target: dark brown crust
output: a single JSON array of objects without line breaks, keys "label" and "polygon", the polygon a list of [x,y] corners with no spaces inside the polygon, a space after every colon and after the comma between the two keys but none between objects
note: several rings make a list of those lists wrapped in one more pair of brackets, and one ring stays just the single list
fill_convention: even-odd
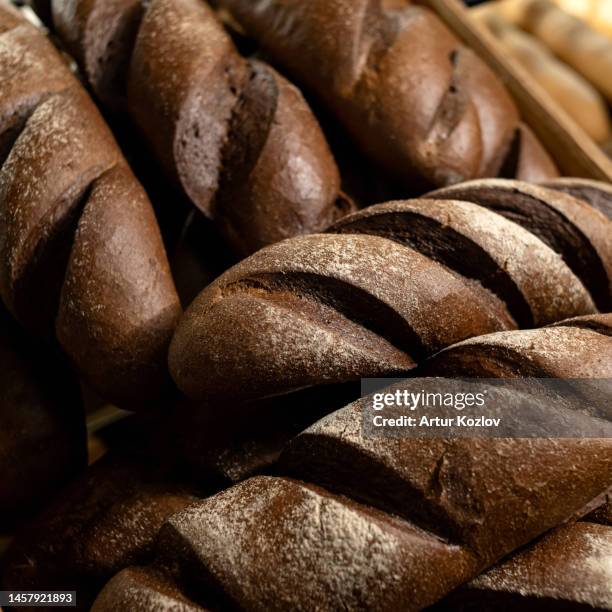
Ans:
[{"label": "dark brown crust", "polygon": [[549,612],[585,612],[593,610],[609,610],[612,606],[610,591],[609,561],[612,544],[612,528],[585,522],[579,522],[559,528],[524,550],[480,576],[433,608],[436,612],[478,610],[493,612],[501,609],[511,612]]},{"label": "dark brown crust", "polygon": [[134,0],[79,0],[71,6],[59,1],[53,3],[55,28],[62,40],[78,59],[95,93],[114,108],[126,108],[165,169],[197,207],[217,222],[237,254],[244,255],[289,236],[322,230],[347,210],[337,203],[340,181],[338,171],[321,129],[301,94],[276,72],[259,62],[249,62],[242,58],[209,7],[197,0],[153,0],[143,9],[136,8]]},{"label": "dark brown crust", "polygon": [[434,601],[474,572],[474,559],[464,551],[416,528],[406,521],[331,493],[313,485],[284,478],[256,477],[197,504],[171,518],[161,530],[158,542],[159,558],[176,568],[181,580],[205,600],[207,593],[222,602],[222,609],[275,610],[335,610],[344,609],[417,610]]},{"label": "dark brown crust", "polygon": [[94,92],[108,107],[115,111],[123,111],[127,109],[126,76],[138,26],[144,12],[144,3],[140,0],[106,0],[102,2],[95,0],[84,0],[80,2],[54,2],[48,1],[54,15],[41,15],[41,19],[50,27],[54,27],[63,44],[71,52],[82,67]]},{"label": "dark brown crust", "polygon": [[542,184],[546,187],[564,192],[577,198],[585,201],[608,217],[612,221],[612,184],[586,179],[562,177],[554,180],[547,180]]},{"label": "dark brown crust", "polygon": [[436,191],[426,197],[465,200],[484,206],[514,221],[536,235],[561,256],[566,263],[589,290],[595,303],[603,312],[612,310],[612,225],[604,215],[584,202],[566,194],[523,182],[498,179],[488,179],[461,184]]},{"label": "dark brown crust", "polygon": [[494,293],[507,304],[509,310],[520,327],[540,326],[568,316],[570,312],[594,310],[592,302],[580,282],[558,257],[534,235],[499,215],[490,212],[483,207],[460,201],[420,199],[394,202],[372,207],[343,219],[333,226],[330,231],[345,233],[372,234],[385,237],[417,250],[468,278],[472,278]]},{"label": "dark brown crust", "polygon": [[189,488],[176,484],[176,478],[164,467],[151,465],[150,459],[107,455],[96,463],[80,478],[74,482],[37,518],[24,526],[5,555],[0,573],[2,588],[12,590],[48,589],[53,590],[77,590],[79,609],[88,609],[91,602],[104,583],[120,570],[132,564],[145,563],[150,559],[156,534],[165,519],[193,502],[195,498]]},{"label": "dark brown crust", "polygon": [[410,3],[391,5],[380,0],[311,0],[306,3],[296,0],[221,0],[218,4],[228,10],[275,61],[323,102],[331,110],[364,152],[408,184],[417,179],[435,185],[444,185],[482,176],[495,176],[505,164],[513,140],[518,151],[513,176],[526,176],[527,167],[535,168],[535,175],[542,179],[557,176],[556,169],[534,137],[520,126],[516,107],[492,72],[473,52],[462,45],[429,9]]},{"label": "dark brown crust", "polygon": [[157,612],[204,612],[205,609],[187,598],[167,574],[159,570],[151,568],[130,567],[123,570],[110,580],[96,599],[91,612],[114,612],[118,610],[130,610],[130,612],[149,612],[153,610]]},{"label": "dark brown crust", "polygon": [[6,151],[0,171],[0,215],[2,219],[2,263],[0,267],[0,293],[13,315],[33,331],[45,335],[55,330],[62,345],[83,376],[106,398],[132,409],[158,398],[168,384],[165,351],[180,312],[180,308],[156,220],[145,193],[131,173],[102,117],[63,61],[42,33],[22,19],[13,27],[15,15],[0,6],[0,63],[0,141],[4,140]]},{"label": "dark brown crust", "polygon": [[612,378],[612,343],[609,336],[587,326],[562,325],[542,329],[497,333],[465,341],[442,351],[422,365],[421,374],[428,376],[447,376],[506,377],[597,378]]},{"label": "dark brown crust", "polygon": [[229,270],[200,294],[187,311],[178,328],[170,349],[169,362],[174,379],[185,394],[196,399],[215,397],[251,399],[290,392],[307,386],[344,382],[367,376],[380,376],[405,373],[418,360],[455,341],[497,329],[512,329],[515,325],[502,302],[478,283],[468,281],[414,250],[377,236],[343,235],[314,235],[292,239],[263,249]]}]

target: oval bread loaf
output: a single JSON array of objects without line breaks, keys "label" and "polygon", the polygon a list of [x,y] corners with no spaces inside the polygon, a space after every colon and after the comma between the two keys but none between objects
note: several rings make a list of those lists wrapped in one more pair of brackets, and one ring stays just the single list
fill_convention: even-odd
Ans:
[{"label": "oval bread loaf", "polygon": [[[484,63],[469,49],[462,45],[429,9],[412,2],[391,3],[380,0],[309,0],[220,0],[217,4],[227,9],[272,58],[300,83],[315,94],[345,128],[355,143],[370,157],[413,188],[415,179],[434,185],[443,185],[479,177],[501,175],[531,180],[557,174],[554,165],[540,144],[520,123],[516,107],[501,83]],[[530,164],[522,163],[525,156],[529,158]]]},{"label": "oval bread loaf", "polygon": [[[361,417],[367,397],[329,415],[295,438],[286,448],[273,476],[257,476],[193,505],[168,519],[159,534],[155,566],[170,572],[173,581],[200,606],[213,609],[238,607],[251,610],[324,609],[418,610],[432,604],[503,557],[553,527],[585,513],[604,499],[611,486],[612,450],[610,439],[410,438],[364,436]],[[111,581],[100,595],[99,602],[122,601],[132,589],[124,578]],[[549,397],[532,396],[533,408],[554,411]],[[408,389],[421,390],[422,383],[419,378],[404,382]],[[597,602],[597,588],[592,585],[588,601]]]},{"label": "oval bread loaf", "polygon": [[127,110],[163,167],[201,212],[214,219],[237,254],[245,255],[265,245],[295,235],[320,231],[352,207],[351,203],[339,194],[340,176],[324,136],[312,112],[298,90],[264,62],[242,58],[210,7],[198,0],[154,0],[145,4],[137,0],[79,0],[69,3],[57,0],[52,2],[54,31],[79,63],[95,94],[111,108]]},{"label": "oval bread loaf", "polygon": [[106,399],[132,407],[149,403],[167,388],[166,347],[181,311],[156,220],[146,194],[133,175],[95,106],[44,35],[3,2],[0,8],[0,295],[12,314],[30,330],[46,337],[55,331],[62,347],[88,382]]},{"label": "oval bread loaf", "polygon": [[175,381],[186,395],[193,398],[255,399],[287,393],[311,386],[351,381],[364,377],[400,375],[444,347],[481,334],[552,323],[571,317],[597,313],[596,303],[605,308],[610,302],[610,265],[612,250],[610,221],[587,204],[562,193],[522,183],[496,179],[462,185],[432,195],[445,200],[428,199],[394,202],[371,207],[342,219],[325,234],[291,239],[260,251],[223,274],[195,299],[178,326],[170,348],[169,364]]}]

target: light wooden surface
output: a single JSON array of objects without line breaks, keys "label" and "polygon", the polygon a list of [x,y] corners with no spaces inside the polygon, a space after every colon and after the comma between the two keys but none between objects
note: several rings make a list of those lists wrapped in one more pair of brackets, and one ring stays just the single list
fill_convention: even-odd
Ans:
[{"label": "light wooden surface", "polygon": [[612,182],[612,161],[568,115],[531,78],[518,63],[504,56],[494,38],[485,28],[474,20],[460,0],[420,0],[420,4],[429,6],[455,34],[463,42],[477,53],[497,74],[503,81],[513,97],[524,120],[539,138],[555,160],[563,175],[601,180]]}]

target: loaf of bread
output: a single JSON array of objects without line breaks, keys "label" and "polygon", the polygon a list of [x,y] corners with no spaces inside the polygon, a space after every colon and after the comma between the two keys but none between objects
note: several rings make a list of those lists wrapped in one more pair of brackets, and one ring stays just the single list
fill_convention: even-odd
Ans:
[{"label": "loaf of bread", "polygon": [[[381,0],[310,0],[220,0],[217,4],[227,9],[272,58],[319,99],[345,128],[354,142],[370,157],[413,188],[415,179],[439,186],[481,176],[496,176],[504,166],[520,124],[517,109],[499,80],[473,52],[462,45],[429,9],[409,2],[386,3]],[[522,169],[522,155],[530,154],[529,175],[519,174],[515,177],[532,181],[555,172],[554,165],[539,143],[534,138],[527,143],[528,150],[519,149],[514,169]]]},{"label": "loaf of bread", "polygon": [[109,454],[94,464],[84,475],[74,482],[38,517],[25,525],[15,538],[3,559],[0,574],[1,589],[14,590],[76,590],[78,610],[89,610],[91,603],[106,581],[122,569],[133,564],[146,563],[152,556],[154,538],[165,519],[196,500],[193,486],[181,484],[180,477],[169,469],[164,460],[157,457],[154,465],[150,457],[120,454]]},{"label": "loaf of bread", "polygon": [[[169,518],[158,534],[156,566],[170,572],[174,585],[205,609],[291,610],[336,609],[418,610],[432,604],[505,555],[562,522],[585,513],[602,501],[612,484],[612,442],[608,439],[430,439],[369,437],[362,432],[363,399],[329,415],[293,440],[285,450],[273,476],[257,476],[193,505]],[[110,602],[132,601],[139,610],[131,584],[135,570],[127,570],[108,584],[99,597],[100,609],[110,609]],[[539,409],[554,411],[549,398],[533,398]],[[422,389],[420,379],[405,382],[408,389]]]},{"label": "loaf of bread", "polygon": [[0,295],[11,313],[31,331],[47,337],[55,332],[60,343],[83,377],[106,399],[136,407],[159,397],[168,384],[166,357],[168,342],[181,311],[157,223],[147,196],[131,172],[95,106],[45,36],[1,0],[0,13]]},{"label": "loaf of bread", "polygon": [[501,563],[458,590],[432,609],[437,611],[454,610],[507,610],[595,609],[608,610],[612,608],[612,599],[609,588],[612,581],[612,567],[610,560],[612,553],[612,503],[607,503],[585,517],[584,521],[565,525],[545,536],[538,542]]},{"label": "loaf of bread", "polygon": [[299,91],[269,66],[261,61],[241,57],[211,9],[201,0],[154,0],[145,4],[137,0],[79,0],[75,2],[52,1],[53,30],[76,59],[97,97],[113,109],[126,109],[166,171],[201,212],[215,220],[239,256],[290,236],[322,230],[353,206],[340,192],[339,172],[320,127]]},{"label": "loaf of bread", "polygon": [[19,331],[2,307],[0,314],[0,510],[0,530],[5,531],[15,519],[22,519],[34,510],[62,485],[86,466],[85,420],[78,388],[78,383],[57,351],[34,343]]},{"label": "loaf of bread", "polygon": [[612,72],[612,39],[596,31],[582,20],[571,15],[549,0],[529,0],[522,16],[521,25],[540,39],[559,57],[590,81],[608,100],[612,102],[612,83],[609,76]]},{"label": "loaf of bread", "polygon": [[500,18],[489,17],[485,23],[495,35],[504,51],[521,64],[531,76],[596,142],[605,142],[610,136],[610,125],[609,112],[604,99],[590,83],[568,66],[558,60],[545,46],[532,36],[522,31]]},{"label": "loaf of bread", "polygon": [[612,314],[607,314],[570,319],[548,328],[495,333],[464,341],[441,351],[421,366],[421,374],[428,376],[516,377],[557,378],[612,378]]},{"label": "loaf of bread", "polygon": [[191,398],[253,399],[278,395],[316,385],[339,383],[366,377],[401,375],[440,349],[468,338],[492,332],[544,325],[570,317],[595,313],[597,304],[606,309],[610,302],[610,260],[612,253],[610,223],[600,212],[567,194],[518,182],[495,180],[464,184],[432,195],[445,201],[431,199],[395,202],[374,206],[342,219],[326,233],[296,238],[263,249],[224,273],[195,299],[178,326],[170,348],[169,363],[175,383]]}]

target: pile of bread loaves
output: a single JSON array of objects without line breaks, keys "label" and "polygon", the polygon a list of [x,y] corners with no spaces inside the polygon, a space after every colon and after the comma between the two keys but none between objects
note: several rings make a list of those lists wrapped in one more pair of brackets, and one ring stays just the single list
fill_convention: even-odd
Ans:
[{"label": "pile of bread loaves", "polygon": [[[612,610],[612,438],[370,438],[362,429],[361,378],[402,377],[417,388],[421,377],[612,379],[612,184],[559,176],[553,160],[520,117],[514,102],[493,72],[424,5],[403,0],[88,0],[34,0],[24,9],[0,0],[0,485],[0,539],[11,537],[0,559],[0,591],[76,590],[78,609],[109,610],[584,610]],[[108,452],[87,467],[87,430],[93,427],[95,404],[113,404],[131,414],[98,433]],[[557,404],[535,397],[537,409],[554,416]]]},{"label": "pile of bread loaves", "polygon": [[608,152],[612,154],[612,130],[610,116],[610,106],[612,102],[612,84],[609,76],[612,71],[612,4],[606,0],[501,0],[487,3],[473,11],[479,20],[485,23],[497,38],[506,52],[523,66],[526,70],[569,115],[597,142]]}]

